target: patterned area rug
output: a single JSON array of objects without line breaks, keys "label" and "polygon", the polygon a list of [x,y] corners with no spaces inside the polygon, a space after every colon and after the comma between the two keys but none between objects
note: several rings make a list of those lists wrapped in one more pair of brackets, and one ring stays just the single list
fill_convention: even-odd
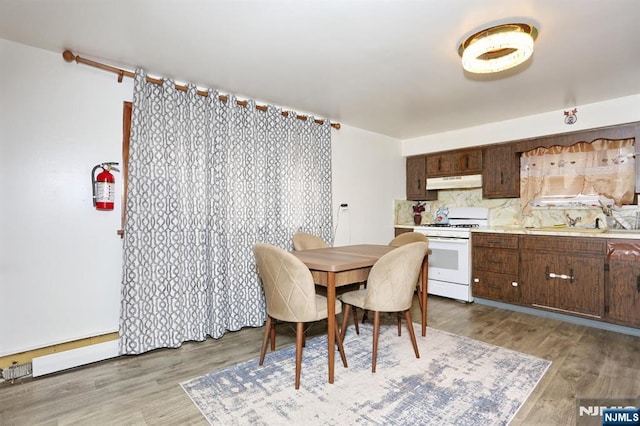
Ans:
[{"label": "patterned area rug", "polygon": [[415,358],[406,327],[398,338],[396,326],[382,326],[380,335],[377,372],[371,373],[372,326],[364,323],[358,337],[350,327],[344,343],[349,366],[345,370],[336,351],[335,384],[327,384],[326,336],[309,339],[303,353],[300,391],[294,390],[295,346],[267,353],[263,367],[255,359],[181,383],[182,387],[209,422],[218,425],[282,425],[286,424],[325,425],[375,424],[386,425],[491,425],[508,424],[551,365],[549,361],[468,338],[429,328],[426,337],[419,336],[419,324],[414,324],[421,358]]}]

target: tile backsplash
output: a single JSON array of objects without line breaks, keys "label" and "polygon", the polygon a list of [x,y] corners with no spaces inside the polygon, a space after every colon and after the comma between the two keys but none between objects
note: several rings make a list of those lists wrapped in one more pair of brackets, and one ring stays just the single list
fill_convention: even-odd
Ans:
[{"label": "tile backsplash", "polygon": [[[434,215],[438,208],[445,206],[476,207],[489,208],[489,227],[542,227],[568,223],[567,214],[572,218],[582,217],[576,226],[594,226],[596,218],[600,219],[601,227],[605,226],[605,216],[601,208],[595,207],[571,208],[547,207],[533,207],[529,215],[524,215],[520,199],[482,199],[482,189],[440,190],[437,201],[425,201],[425,210],[422,214],[422,224],[432,223]],[[414,225],[412,206],[417,202],[404,200],[395,200],[395,225]],[[633,205],[631,206],[624,206],[619,210],[622,215],[631,225],[636,227],[636,214],[639,210],[639,206]]]}]

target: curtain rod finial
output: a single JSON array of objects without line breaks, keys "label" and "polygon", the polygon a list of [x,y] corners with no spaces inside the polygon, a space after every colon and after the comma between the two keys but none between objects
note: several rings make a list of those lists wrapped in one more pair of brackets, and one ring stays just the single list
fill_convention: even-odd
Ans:
[{"label": "curtain rod finial", "polygon": [[70,51],[69,50],[65,50],[62,55],[64,60],[68,62],[72,62],[72,61],[76,60],[76,56]]}]

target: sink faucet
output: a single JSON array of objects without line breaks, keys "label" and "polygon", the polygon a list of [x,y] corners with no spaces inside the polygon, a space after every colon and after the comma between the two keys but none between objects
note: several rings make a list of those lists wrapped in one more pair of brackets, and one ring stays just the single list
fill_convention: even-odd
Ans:
[{"label": "sink faucet", "polygon": [[578,222],[582,220],[581,216],[580,218],[579,216],[574,219],[575,218],[571,218],[569,214],[566,214],[566,216],[569,222],[569,226],[571,227],[575,227]]}]

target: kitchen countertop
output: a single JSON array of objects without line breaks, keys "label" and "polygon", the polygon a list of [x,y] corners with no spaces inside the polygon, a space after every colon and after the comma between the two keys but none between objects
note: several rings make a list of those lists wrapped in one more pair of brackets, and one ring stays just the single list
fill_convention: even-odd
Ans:
[{"label": "kitchen countertop", "polygon": [[[410,224],[403,224],[405,225],[399,224],[395,224],[394,227],[397,228],[412,229],[416,227],[416,225]],[[427,225],[419,225],[422,226],[429,226]]]},{"label": "kitchen countertop", "polygon": [[473,228],[471,232],[500,233],[522,234],[533,235],[565,236],[582,237],[609,238],[614,239],[640,239],[640,230],[614,230],[589,228],[553,227],[530,228],[520,227],[491,227],[489,228]]},{"label": "kitchen countertop", "polygon": [[[505,226],[503,227],[475,228],[470,228],[472,232],[483,233],[504,233],[515,234],[538,235],[562,236],[585,237],[605,238],[616,239],[640,239],[640,230],[614,230],[587,228],[553,227],[529,228],[514,226]],[[397,223],[394,227],[399,228],[412,229],[417,226],[407,224],[403,225]],[[428,224],[424,224],[423,226],[428,226]]]}]

